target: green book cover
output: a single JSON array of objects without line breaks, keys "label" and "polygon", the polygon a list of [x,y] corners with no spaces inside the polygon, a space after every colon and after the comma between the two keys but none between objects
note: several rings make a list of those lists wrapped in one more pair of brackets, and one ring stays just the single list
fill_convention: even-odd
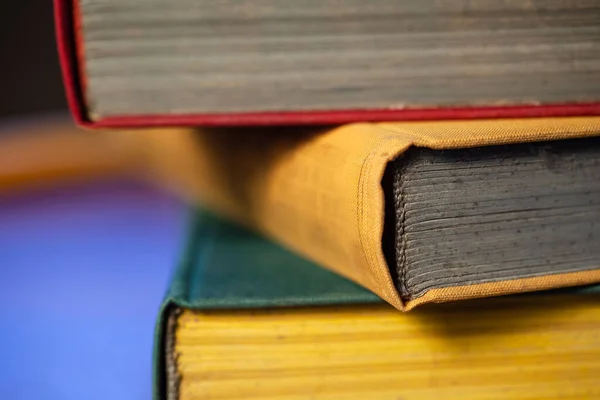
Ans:
[{"label": "green book cover", "polygon": [[165,399],[165,364],[164,335],[169,314],[174,308],[217,309],[336,305],[345,304],[361,304],[383,302],[377,295],[346,279],[314,264],[292,253],[273,242],[247,230],[201,210],[196,210],[191,217],[188,242],[181,261],[173,276],[160,311],[155,334],[153,392],[155,400]]}]

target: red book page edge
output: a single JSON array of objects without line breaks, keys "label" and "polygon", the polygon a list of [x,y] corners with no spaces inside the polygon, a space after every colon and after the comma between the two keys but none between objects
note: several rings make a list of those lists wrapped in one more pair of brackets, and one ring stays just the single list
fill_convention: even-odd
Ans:
[{"label": "red book page edge", "polygon": [[151,115],[137,115],[108,117],[95,121],[89,119],[84,100],[82,82],[83,75],[77,57],[77,35],[74,16],[76,5],[73,0],[54,0],[55,25],[59,57],[68,105],[77,124],[89,128],[122,128],[172,126],[201,126],[282,125],[316,125],[339,124],[355,122],[437,120],[547,117],[600,115],[600,102],[537,105],[465,107],[363,110],[272,112],[205,114]]}]

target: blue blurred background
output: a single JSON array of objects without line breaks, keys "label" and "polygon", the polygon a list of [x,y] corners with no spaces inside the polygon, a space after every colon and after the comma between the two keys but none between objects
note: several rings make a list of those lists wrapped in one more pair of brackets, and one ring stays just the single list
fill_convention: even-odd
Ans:
[{"label": "blue blurred background", "polygon": [[124,181],[95,181],[3,195],[0,199],[0,310],[0,398],[7,399],[151,399],[151,362],[152,334],[159,304],[184,236],[186,211],[183,205],[171,196],[139,183]]}]

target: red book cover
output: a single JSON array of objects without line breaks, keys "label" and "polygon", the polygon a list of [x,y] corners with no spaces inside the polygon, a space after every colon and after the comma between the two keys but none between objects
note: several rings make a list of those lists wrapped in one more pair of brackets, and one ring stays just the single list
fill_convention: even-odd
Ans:
[{"label": "red book cover", "polygon": [[238,113],[146,115],[133,115],[113,116],[92,120],[89,115],[84,98],[86,78],[83,66],[83,45],[77,0],[54,0],[54,7],[57,43],[64,84],[69,107],[75,120],[79,125],[90,128],[117,128],[140,127],[177,126],[305,125],[338,124],[355,122],[472,119],[513,118],[600,115],[600,102],[558,104],[454,107],[387,109],[358,109],[323,111],[248,112]]}]

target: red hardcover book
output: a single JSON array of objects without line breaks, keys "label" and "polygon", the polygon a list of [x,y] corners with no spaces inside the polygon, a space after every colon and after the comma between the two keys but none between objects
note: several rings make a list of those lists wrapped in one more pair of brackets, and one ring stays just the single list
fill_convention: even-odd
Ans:
[{"label": "red hardcover book", "polygon": [[369,1],[308,2],[222,1],[175,0],[167,3],[150,0],[55,0],[56,34],[69,107],[78,124],[88,127],[140,127],[147,126],[336,124],[363,121],[457,119],[600,115],[600,5],[590,1],[508,2],[483,1],[475,5],[465,0],[448,1],[433,8],[423,2]]}]

